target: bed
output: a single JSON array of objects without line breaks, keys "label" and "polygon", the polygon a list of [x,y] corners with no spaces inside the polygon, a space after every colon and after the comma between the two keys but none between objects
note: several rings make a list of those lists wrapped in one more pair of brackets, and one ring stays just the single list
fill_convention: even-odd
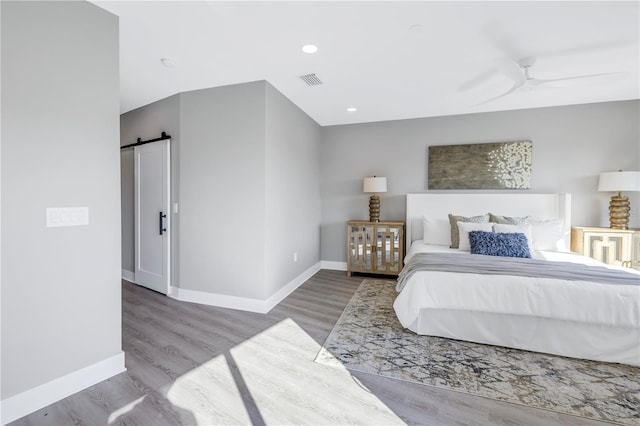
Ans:
[{"label": "bed", "polygon": [[[571,222],[571,198],[569,194],[407,194],[406,234],[407,252],[404,269],[398,281],[399,293],[394,303],[395,312],[404,327],[416,333],[502,346],[572,357],[640,366],[640,273],[630,269],[606,265],[568,250]],[[491,220],[513,220],[526,218],[527,238],[533,259],[500,258],[501,268],[525,266],[551,275],[546,276],[508,271],[476,273],[462,270],[471,262],[490,264],[494,256],[484,256],[448,247],[452,237],[448,215],[477,217],[492,213]],[[462,224],[460,240],[487,233],[479,232],[464,233],[476,225]],[[578,277],[563,275],[565,263]],[[433,266],[417,265],[431,258]],[[560,276],[551,274],[554,269],[560,269]],[[449,268],[439,266],[449,262]]]}]

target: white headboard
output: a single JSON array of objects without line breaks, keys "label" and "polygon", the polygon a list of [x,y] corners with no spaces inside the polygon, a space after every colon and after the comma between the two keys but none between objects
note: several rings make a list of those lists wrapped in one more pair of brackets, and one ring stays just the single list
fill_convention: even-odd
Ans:
[{"label": "white headboard", "polygon": [[447,194],[417,193],[407,195],[406,224],[406,250],[408,251],[412,242],[423,238],[422,216],[426,215],[434,219],[448,219],[448,214],[472,216],[490,213],[506,216],[529,216],[539,219],[562,219],[564,224],[565,243],[569,246],[571,223],[571,194],[535,194],[521,193],[509,194],[505,193],[495,194]]}]

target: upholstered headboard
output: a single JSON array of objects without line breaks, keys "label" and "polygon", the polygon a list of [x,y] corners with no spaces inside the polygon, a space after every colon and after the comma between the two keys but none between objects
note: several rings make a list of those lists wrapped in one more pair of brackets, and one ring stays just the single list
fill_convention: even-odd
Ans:
[{"label": "upholstered headboard", "polygon": [[571,223],[571,194],[530,194],[526,193],[474,194],[446,194],[418,193],[416,194],[407,194],[406,225],[406,247],[407,253],[412,242],[423,238],[422,217],[426,215],[434,219],[448,219],[448,214],[467,216],[474,216],[489,213],[507,216],[529,216],[540,219],[562,219],[565,244],[569,247]]}]

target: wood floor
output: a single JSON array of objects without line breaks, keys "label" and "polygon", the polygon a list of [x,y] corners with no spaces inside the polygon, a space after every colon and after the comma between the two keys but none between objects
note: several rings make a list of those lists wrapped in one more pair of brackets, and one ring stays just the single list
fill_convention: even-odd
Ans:
[{"label": "wood floor", "polygon": [[440,425],[588,425],[605,424],[574,417],[362,373],[355,373],[313,362],[315,356],[363,277],[347,277],[344,272],[322,270],[266,315],[180,302],[123,281],[123,347],[128,371],[38,411],[13,423],[17,425],[227,425],[236,424],[273,425],[296,424],[331,425],[355,424],[380,425],[405,424]]}]

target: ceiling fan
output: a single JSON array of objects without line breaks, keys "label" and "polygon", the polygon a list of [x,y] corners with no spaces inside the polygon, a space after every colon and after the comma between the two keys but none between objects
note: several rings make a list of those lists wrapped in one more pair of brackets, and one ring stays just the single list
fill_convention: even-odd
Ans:
[{"label": "ceiling fan", "polygon": [[536,57],[528,56],[517,61],[507,58],[501,58],[495,62],[495,70],[502,74],[514,82],[512,87],[505,92],[474,105],[481,105],[506,96],[517,91],[526,90],[532,90],[540,86],[557,86],[573,82],[577,82],[592,79],[596,79],[601,77],[622,74],[624,72],[610,72],[590,74],[559,78],[545,79],[535,78],[530,75],[530,71],[536,61]]}]

